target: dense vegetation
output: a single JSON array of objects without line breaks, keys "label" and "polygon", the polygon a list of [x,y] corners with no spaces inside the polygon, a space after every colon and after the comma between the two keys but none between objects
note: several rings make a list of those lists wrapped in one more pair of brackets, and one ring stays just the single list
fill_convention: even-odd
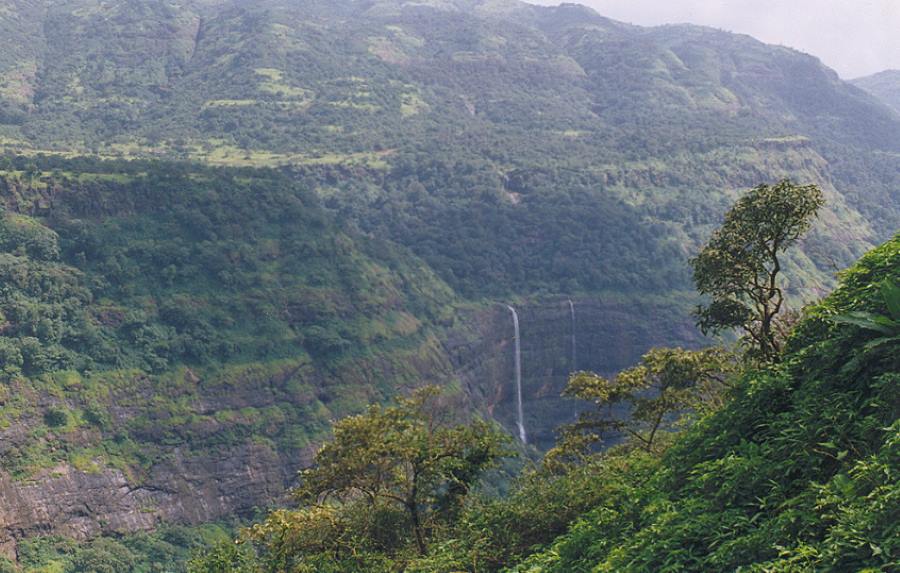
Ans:
[{"label": "dense vegetation", "polygon": [[138,533],[120,538],[102,537],[94,540],[78,542],[61,536],[39,537],[23,540],[18,547],[18,567],[7,559],[0,557],[0,572],[11,573],[21,571],[47,573],[167,573],[177,569],[179,563],[186,562],[192,553],[210,544],[221,543],[229,538],[232,527],[210,524],[193,528],[178,526],[164,526],[152,533]]},{"label": "dense vegetation", "polygon": [[[577,238],[591,249],[639,223],[668,239],[662,247],[645,242],[647,260],[623,259],[634,268],[668,259],[673,249],[691,250],[730,201],[722,192],[785,176],[821,184],[835,213],[830,234],[848,238],[812,249],[821,268],[832,254],[844,266],[898,227],[896,173],[900,119],[809,56],[708,29],[680,26],[646,30],[613,22],[579,6],[539,7],[517,2],[466,0],[409,3],[396,0],[163,2],[72,0],[20,0],[0,17],[4,50],[0,60],[0,144],[16,151],[189,158],[222,165],[342,166],[315,186],[364,223],[417,250],[449,281],[480,293],[496,278],[504,290],[547,287],[547,273],[532,273],[528,262],[570,252]],[[480,260],[465,242],[467,267],[439,248],[450,225],[462,225],[458,236],[483,244],[482,226],[502,227],[508,234],[503,256]],[[609,270],[588,274],[560,260],[576,289],[621,283],[628,270],[610,260]],[[534,229],[559,234],[579,212],[593,218],[592,235],[571,232],[549,239]],[[616,250],[576,252],[585,257],[615,258]],[[503,269],[480,283],[472,275],[495,268]],[[538,240],[553,253],[528,248]]]},{"label": "dense vegetation", "polygon": [[[0,271],[0,481],[17,488],[73,478],[84,489],[118,471],[131,488],[165,493],[197,521],[211,505],[246,516],[275,498],[331,432],[331,421],[433,381],[466,400],[441,334],[459,325],[460,311],[556,296],[616,302],[624,346],[646,349],[646,336],[663,316],[689,339],[690,260],[741,189],[784,177],[819,185],[827,202],[810,234],[783,260],[787,294],[809,302],[832,288],[835,273],[900,228],[900,118],[809,56],[727,33],[685,25],[647,29],[616,23],[575,4],[542,8],[511,0],[183,0],[13,0],[0,7]],[[653,505],[661,489],[640,489],[672,463],[647,453],[554,463],[525,477],[506,501],[466,498],[471,509],[435,519],[429,559],[409,558],[409,567],[497,569],[517,562],[605,502],[616,513],[632,498],[629,516]],[[99,570],[157,571],[168,557],[181,562],[189,547],[210,541],[211,531],[173,529],[126,539],[104,538],[80,548],[62,537],[19,541],[26,568],[75,571],[92,559]],[[139,502],[129,513],[145,529],[169,518],[165,507]],[[65,514],[92,525],[80,534],[121,533],[105,516],[82,520],[80,505]],[[244,472],[212,493],[194,483]],[[550,427],[556,419],[535,407],[530,417]],[[553,560],[553,548],[536,558],[543,566]],[[779,369],[784,384],[801,374]],[[638,308],[652,300],[655,318]],[[556,546],[568,548],[575,529]]]},{"label": "dense vegetation", "polygon": [[675,443],[647,483],[623,482],[618,486],[630,490],[625,504],[604,503],[582,516],[568,533],[518,567],[519,571],[731,570],[741,566],[754,571],[805,571],[890,570],[898,564],[898,439],[899,369],[896,321],[890,342],[884,332],[845,324],[835,318],[863,310],[894,321],[900,317],[896,289],[889,295],[885,286],[900,281],[900,240],[899,236],[868,255],[844,275],[842,287],[822,303],[810,309],[792,337],[782,365],[745,374],[733,401],[719,412],[703,420]]},{"label": "dense vegetation", "polygon": [[[392,544],[402,543],[402,520],[390,519],[364,526],[327,519],[334,506],[321,506],[317,521],[303,510],[278,511],[249,532],[241,545],[226,544],[194,562],[192,570],[205,573],[289,571],[517,571],[522,572],[720,570],[782,571],[889,571],[898,564],[898,484],[900,327],[900,235],[869,254],[843,276],[841,286],[824,301],[808,310],[789,340],[780,362],[752,366],[718,391],[727,398],[721,408],[693,410],[696,422],[680,436],[662,431],[659,440],[669,443],[660,457],[644,438],[598,454],[583,453],[573,459],[552,451],[541,466],[522,478],[510,496],[499,500],[470,499],[450,527],[435,528],[428,553],[421,545],[417,555],[391,553]],[[615,383],[639,391],[632,399],[654,419],[659,406],[672,413],[690,406],[690,401],[666,402],[669,395],[691,396],[687,379],[698,376],[700,362],[682,355],[649,354],[644,364]],[[342,425],[335,442],[360,454],[356,461],[371,469],[368,440],[346,440],[364,425],[361,418]],[[633,380],[652,375],[682,382],[661,387],[654,410]],[[625,390],[604,386],[606,397]],[[384,434],[385,444],[405,444]],[[580,389],[588,387],[578,376],[572,379]],[[354,514],[377,519],[378,511]],[[641,417],[634,427],[645,428]]]},{"label": "dense vegetation", "polygon": [[[33,162],[12,159],[0,177],[6,209],[0,219],[0,250],[3,378],[1,416],[4,427],[28,429],[0,449],[4,469],[20,477],[30,476],[62,460],[97,470],[108,465],[135,469],[152,464],[154,447],[181,444],[194,448],[222,447],[265,437],[296,453],[326,429],[331,412],[348,413],[425,374],[414,365],[402,365],[406,357],[426,356],[419,368],[442,368],[426,325],[438,322],[453,299],[450,290],[410,258],[375,240],[359,244],[338,229],[310,192],[277,173],[222,171],[173,164],[103,163],[89,160]],[[284,380],[272,398],[259,400],[239,390],[273,377]],[[386,360],[390,366],[373,366],[366,383],[353,375],[351,365]],[[201,413],[194,402],[203,399],[217,404]],[[55,397],[49,402],[35,397],[44,393]]]}]

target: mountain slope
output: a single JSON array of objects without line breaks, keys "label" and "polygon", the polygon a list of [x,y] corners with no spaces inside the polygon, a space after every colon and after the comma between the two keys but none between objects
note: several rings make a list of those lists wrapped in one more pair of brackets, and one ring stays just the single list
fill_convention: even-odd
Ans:
[{"label": "mountain slope", "polygon": [[887,70],[872,75],[852,80],[853,84],[861,88],[877,98],[900,114],[900,70]]},{"label": "mountain slope", "polygon": [[[514,397],[509,302],[521,312],[525,409],[532,434],[545,440],[572,412],[556,398],[568,372],[579,367],[608,372],[626,366],[652,344],[699,344],[688,311],[694,302],[686,262],[742,188],[787,177],[820,184],[829,201],[815,229],[787,265],[797,299],[811,300],[834,285],[833,273],[900,228],[900,118],[807,55],[697,26],[642,28],[620,24],[574,4],[547,9],[512,0],[258,0],[13,0],[0,8],[0,135],[6,271],[14,288],[3,292],[4,316],[12,325],[0,334],[16,399],[4,403],[3,494],[22,501],[2,521],[10,539],[59,523],[69,535],[96,534],[103,520],[85,520],[77,503],[48,518],[38,510],[97,491],[94,507],[106,507],[121,481],[136,487],[108,530],[151,527],[156,519],[198,521],[263,504],[276,497],[326,429],[325,421],[428,379],[458,385],[477,405],[512,427]],[[238,479],[221,485],[211,469],[223,466]],[[98,425],[108,409],[122,434]],[[141,160],[99,164],[83,155]],[[167,163],[156,159],[188,159],[208,167]],[[20,480],[39,477],[31,490]]]},{"label": "mountain slope", "polygon": [[361,243],[339,229],[311,193],[277,173],[213,170],[177,165],[106,163],[54,159],[44,162],[36,173],[14,163],[0,175],[0,192],[5,208],[0,217],[0,300],[2,369],[0,387],[0,551],[14,554],[18,538],[45,531],[77,538],[151,528],[160,521],[196,523],[248,512],[277,498],[329,428],[329,421],[427,381],[449,381],[452,369],[433,327],[446,313],[454,297],[448,288],[417,263],[376,242]]},{"label": "mountain slope", "polygon": [[627,478],[610,489],[630,492],[624,499],[611,492],[608,501],[580,518],[570,531],[548,549],[512,570],[533,572],[687,570],[809,571],[892,570],[900,550],[897,534],[900,415],[898,395],[900,345],[895,324],[893,335],[835,322],[833,318],[862,310],[897,319],[900,312],[881,295],[884,280],[900,285],[900,236],[868,254],[844,276],[842,286],[809,313],[794,335],[783,365],[747,375],[733,403],[688,431],[667,454],[655,476],[637,486]]},{"label": "mountain slope", "polygon": [[[31,50],[5,66],[3,143],[12,149],[87,150],[116,155],[166,155],[232,165],[288,164],[313,166],[348,164],[396,174],[400,165],[426,153],[479,172],[500,199],[513,199],[501,183],[518,170],[563,168],[594,189],[623,202],[655,203],[644,210],[683,244],[698,226],[677,212],[685,202],[706,221],[725,208],[721,193],[789,174],[835,188],[835,209],[845,200],[875,226],[854,238],[877,242],[898,226],[895,172],[900,151],[900,121],[810,57],[743,37],[696,27],[639,28],[616,23],[574,5],[546,9],[517,2],[459,2],[345,1],[328,4],[265,1],[185,3],[71,0],[61,3],[21,2],[2,17],[11,28],[44,30],[34,41],[12,32],[5,41]],[[556,188],[577,195],[576,185],[564,182]],[[37,71],[23,76],[21,59]],[[396,193],[381,193],[377,200],[392,202]],[[858,249],[841,258],[848,262],[863,251]],[[373,194],[369,186],[355,202]]]}]

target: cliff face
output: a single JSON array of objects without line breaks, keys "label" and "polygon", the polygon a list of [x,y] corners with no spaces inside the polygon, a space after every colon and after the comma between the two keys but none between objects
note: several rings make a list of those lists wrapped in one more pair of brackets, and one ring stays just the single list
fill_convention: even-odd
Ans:
[{"label": "cliff face", "polygon": [[18,538],[56,533],[78,539],[150,528],[161,521],[193,524],[243,514],[276,501],[329,432],[332,421],[421,384],[450,380],[452,369],[432,326],[433,316],[450,298],[448,289],[412,264],[383,252],[371,255],[333,224],[307,191],[283,180],[241,179],[210,173],[195,179],[170,169],[147,174],[98,172],[81,179],[72,170],[46,178],[44,166],[22,173],[0,170],[0,409],[0,552],[14,557]]},{"label": "cliff face", "polygon": [[265,445],[248,443],[229,450],[199,455],[175,447],[140,480],[119,470],[110,468],[99,471],[80,471],[68,464],[63,464],[26,481],[13,480],[7,475],[0,475],[0,554],[15,559],[17,540],[29,536],[54,534],[83,540],[101,534],[120,534],[151,529],[161,522],[203,523],[235,514],[247,515],[254,507],[266,506],[283,493],[291,469],[299,460],[287,460]]},{"label": "cliff face", "polygon": [[[174,381],[161,385],[160,380],[139,373],[119,382],[104,404],[110,417],[109,429],[55,428],[45,437],[57,451],[92,452],[95,457],[73,456],[25,477],[0,470],[0,555],[15,559],[17,540],[38,535],[59,535],[80,539],[152,529],[162,522],[196,524],[234,516],[249,516],[254,510],[279,502],[300,468],[309,463],[318,443],[324,440],[330,420],[359,409],[365,403],[383,399],[375,389],[393,383],[397,392],[417,384],[449,380],[451,368],[435,338],[428,338],[408,351],[370,356],[329,368],[296,361],[281,365],[253,365],[229,374],[208,377],[185,368]],[[0,429],[0,458],[14,459],[39,441],[34,434],[41,431],[41,413],[55,408],[76,411],[82,404],[50,395],[33,396],[36,404],[13,424]],[[162,398],[186,405],[176,418],[162,413],[157,405]],[[141,450],[131,457],[141,463],[126,463],[124,454],[112,455],[115,448]],[[13,383],[9,395],[29,393],[24,384]]]},{"label": "cliff face", "polygon": [[[249,368],[236,376],[205,379],[190,369],[183,370],[178,384],[163,390],[189,405],[189,420],[173,427],[170,419],[146,419],[160,382],[140,375],[109,396],[108,410],[112,418],[111,432],[127,428],[149,457],[143,467],[118,467],[99,458],[78,463],[61,462],[25,479],[0,472],[0,553],[15,558],[16,540],[27,536],[57,534],[79,539],[151,529],[162,521],[195,524],[235,515],[247,515],[255,509],[278,501],[292,482],[298,469],[310,461],[316,443],[292,443],[285,438],[300,425],[326,424],[311,406],[325,405],[338,416],[351,388],[369,388],[390,381],[398,386],[460,380],[470,405],[492,416],[513,432],[516,412],[512,319],[505,305],[461,311],[457,326],[447,331],[441,344],[431,338],[401,360],[387,356],[371,358],[329,370],[294,363],[277,368]],[[662,309],[650,304],[636,306],[593,298],[573,298],[574,324],[568,299],[536,300],[517,305],[520,324],[525,422],[530,442],[540,448],[552,445],[554,428],[574,418],[578,404],[559,398],[569,373],[580,368],[609,374],[632,364],[651,345],[699,342],[687,320],[655,322],[652,317]],[[38,413],[50,407],[77,407],[47,395],[36,410],[0,432],[0,455],[28,447],[32,426],[39,426]],[[269,419],[267,427],[242,438],[252,412],[278,412],[290,409],[308,413],[299,419]],[[61,445],[71,449],[98,439],[85,429],[67,434],[58,429]]]},{"label": "cliff face", "polygon": [[[534,300],[516,306],[520,326],[524,422],[531,442],[541,449],[552,445],[557,427],[574,419],[578,411],[578,403],[560,397],[570,373],[579,370],[588,370],[610,375],[635,363],[645,351],[654,346],[669,345],[698,345],[702,341],[686,313],[670,318],[672,306],[652,303],[630,304],[597,298],[576,297],[571,299]],[[516,427],[516,397],[513,324],[509,310],[500,304],[487,310],[472,312],[466,318],[467,326],[448,335],[446,344],[457,374],[463,381],[476,406],[481,406],[511,431]]]}]

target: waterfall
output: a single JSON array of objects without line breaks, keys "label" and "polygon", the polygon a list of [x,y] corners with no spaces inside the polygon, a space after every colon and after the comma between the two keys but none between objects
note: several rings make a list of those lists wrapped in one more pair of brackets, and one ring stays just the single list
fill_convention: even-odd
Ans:
[{"label": "waterfall", "polygon": [[522,387],[521,352],[520,334],[518,316],[516,311],[512,306],[506,305],[512,315],[513,320],[514,334],[515,360],[515,372],[517,396],[517,425],[520,439],[522,443],[527,443],[527,437],[524,422]]},{"label": "waterfall", "polygon": [[576,334],[575,309],[573,301],[569,298],[568,302],[571,320],[571,371],[577,371],[577,358],[576,347],[577,349]]}]

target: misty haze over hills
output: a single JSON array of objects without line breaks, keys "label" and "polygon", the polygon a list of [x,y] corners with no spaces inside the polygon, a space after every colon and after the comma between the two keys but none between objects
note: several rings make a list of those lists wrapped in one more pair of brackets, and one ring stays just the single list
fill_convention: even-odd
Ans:
[{"label": "misty haze over hills", "polygon": [[900,114],[900,70],[888,70],[867,77],[856,79],[852,83],[863,89],[879,99]]},{"label": "misty haze over hills", "polygon": [[[794,0],[787,2],[776,0],[673,0],[666,2],[651,0],[587,0],[582,3],[611,18],[644,26],[689,23],[703,25],[752,36],[767,43],[791,47],[816,56],[846,79],[856,78],[888,69],[900,69],[900,41],[895,32],[900,26],[900,6],[891,0],[869,0],[865,2],[846,2],[842,0]],[[532,2],[551,6],[559,3],[545,0]]]}]

